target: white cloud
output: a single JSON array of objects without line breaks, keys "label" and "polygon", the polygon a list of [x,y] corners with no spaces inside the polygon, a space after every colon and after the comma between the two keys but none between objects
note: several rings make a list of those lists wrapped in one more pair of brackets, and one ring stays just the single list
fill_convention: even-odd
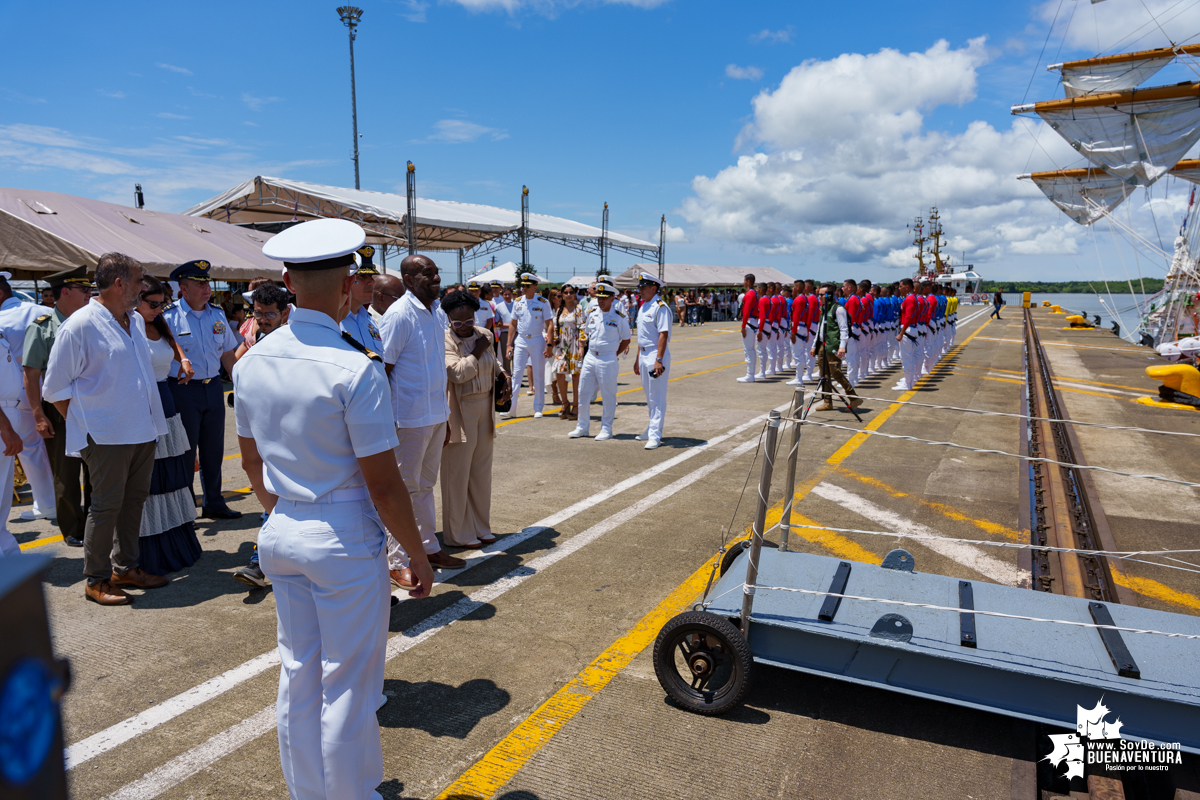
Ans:
[{"label": "white cloud", "polygon": [[419,0],[402,0],[402,5],[408,10],[400,12],[400,15],[411,22],[418,23],[423,23],[427,21],[426,13],[430,3]]},{"label": "white cloud", "polygon": [[125,93],[122,91],[111,91],[100,89],[96,91],[98,91],[102,96],[115,99],[121,99],[125,97]]},{"label": "white cloud", "polygon": [[158,112],[155,117],[166,119],[181,120],[191,119],[190,117],[170,112]]},{"label": "white cloud", "polygon": [[[826,61],[809,60],[792,69],[777,87],[760,92],[753,101],[753,117],[738,136],[738,147],[755,149],[713,176],[699,175],[692,181],[693,196],[683,201],[682,214],[699,236],[749,245],[765,253],[819,253],[829,259],[910,268],[913,262],[906,223],[935,203],[941,207],[952,251],[972,254],[1071,253],[1085,229],[1066,220],[1030,183],[1014,179],[1022,172],[1075,164],[1079,156],[1059,137],[1037,124],[1017,119],[1007,131],[976,120],[959,134],[925,128],[925,115],[939,106],[960,105],[975,98],[977,69],[988,59],[983,38],[955,49],[942,40],[923,52],[902,53],[888,48],[869,55],[845,54]],[[1041,133],[1041,148],[1035,149],[1030,130]]]},{"label": "white cloud", "polygon": [[242,101],[253,111],[260,112],[265,105],[281,101],[283,98],[275,97],[257,97],[244,92],[241,97]]},{"label": "white cloud", "polygon": [[726,76],[733,79],[757,81],[763,77],[763,71],[759,68],[752,66],[741,67],[734,64],[728,64],[725,69]]},{"label": "white cloud", "polygon": [[752,43],[767,43],[771,44],[778,43],[787,43],[791,41],[793,37],[793,26],[789,25],[787,28],[775,31],[769,29],[765,29],[747,38]]},{"label": "white cloud", "polygon": [[29,104],[45,104],[47,101],[43,98],[28,96],[7,88],[0,88],[0,98],[11,101]]},{"label": "white cloud", "polygon": [[[685,230],[681,227],[675,227],[668,223],[666,223],[665,239],[667,243],[678,242],[687,242],[688,240]],[[658,237],[656,234],[651,240],[657,241]]]},{"label": "white cloud", "polygon": [[160,62],[156,64],[158,68],[186,75],[193,75],[193,72],[185,68],[165,63]]},{"label": "white cloud", "polygon": [[[1109,1],[1079,8],[1073,16],[1065,6],[1059,13],[1052,40],[1064,40],[1067,45],[1092,53],[1113,51],[1124,52],[1167,46],[1174,42],[1191,41],[1200,29],[1200,5],[1193,2],[1183,3],[1178,0],[1143,0],[1125,2]],[[1049,25],[1055,18],[1059,0],[1047,0],[1038,10],[1037,15]]]},{"label": "white cloud", "polygon": [[428,137],[427,141],[453,144],[468,143],[485,137],[491,140],[500,140],[508,137],[508,133],[502,130],[488,127],[464,120],[450,119],[443,119],[434,124],[435,132]]}]

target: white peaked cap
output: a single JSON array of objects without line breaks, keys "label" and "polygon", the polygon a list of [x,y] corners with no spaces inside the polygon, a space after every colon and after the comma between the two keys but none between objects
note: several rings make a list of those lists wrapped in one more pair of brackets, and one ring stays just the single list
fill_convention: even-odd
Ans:
[{"label": "white peaked cap", "polygon": [[272,259],[297,264],[317,262],[352,254],[364,245],[366,240],[365,231],[357,224],[347,220],[335,219],[316,219],[293,226],[272,237],[263,245],[263,254]]}]

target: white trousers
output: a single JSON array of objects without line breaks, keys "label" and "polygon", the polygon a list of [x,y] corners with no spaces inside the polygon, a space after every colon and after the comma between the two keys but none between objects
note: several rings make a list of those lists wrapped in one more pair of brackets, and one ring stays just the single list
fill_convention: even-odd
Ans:
[{"label": "white trousers", "polygon": [[258,535],[261,568],[273,584],[277,614],[277,636],[281,665],[276,715],[281,764],[291,800],[362,799],[380,797],[375,790],[383,779],[382,752],[376,710],[382,690],[390,600],[383,527],[369,498],[337,503],[302,503],[280,499]]},{"label": "white trousers", "polygon": [[545,382],[545,339],[538,333],[528,339],[518,334],[514,348],[513,372],[512,373],[514,385],[510,414],[515,417],[520,394],[519,389],[521,377],[527,365],[532,367],[533,379],[532,389],[534,393],[534,412],[541,412],[544,408]]},{"label": "white trousers", "polygon": [[[0,449],[0,557],[20,554],[19,544],[7,526],[12,506],[13,493],[12,488],[14,476],[14,456],[4,456]],[[15,425],[16,408],[2,408],[0,412],[5,413]]]},{"label": "white trousers", "polygon": [[921,344],[921,375],[927,375],[936,361],[934,354],[936,333],[932,325],[926,325],[922,330],[924,335],[918,338]]},{"label": "white trousers", "polygon": [[904,384],[907,389],[912,389],[920,375],[921,360],[922,356],[919,337],[916,327],[908,327],[899,344],[900,354],[904,377]]},{"label": "white trousers", "polygon": [[642,385],[647,402],[649,420],[648,421],[647,434],[649,441],[662,441],[666,407],[667,387],[669,378],[671,358],[668,350],[663,359],[664,372],[656,378],[650,377],[650,371],[655,367],[657,347],[643,349],[638,353]]},{"label": "white trousers", "polygon": [[757,375],[757,353],[756,330],[747,324],[742,341],[744,350],[744,356],[747,367],[746,370],[746,377],[753,378]]},{"label": "white trousers", "polygon": [[[433,425],[411,428],[397,428],[398,446],[395,451],[402,478],[409,492],[414,514],[426,554],[436,553],[442,548],[436,536],[436,508],[433,490],[436,483],[441,461],[446,422]],[[394,537],[388,536],[388,568],[395,570],[406,569],[409,565],[409,558]]]},{"label": "white trousers", "polygon": [[852,335],[846,338],[842,343],[845,347],[845,355],[842,360],[843,364],[843,372],[852,385],[856,384],[860,382],[859,368],[860,350],[860,340],[854,338],[852,333],[858,333],[851,327]]},{"label": "white trousers", "polygon": [[800,333],[806,333],[806,331],[798,328],[795,342],[791,344],[792,356],[794,361],[797,378],[805,379],[809,377],[809,369],[810,363],[809,348],[810,340],[800,339]]},{"label": "white trousers", "polygon": [[[613,420],[615,416],[619,367],[619,363],[615,354],[598,355],[589,350],[581,366],[579,391],[582,398],[592,398],[598,390],[602,400],[601,430],[611,434]],[[578,425],[585,434],[589,432],[591,419],[590,405],[580,405]]]},{"label": "white trousers", "polygon": [[[56,506],[53,474],[43,438],[37,431],[32,410],[23,398],[13,414],[9,415],[15,430],[22,440],[23,451],[17,456],[26,475],[32,492],[34,511],[48,514],[52,517],[56,516]],[[64,431],[57,435],[65,435]]]},{"label": "white trousers", "polygon": [[756,347],[758,359],[758,371],[755,376],[764,376],[772,372],[769,353],[770,339],[769,329],[765,330],[760,329],[762,332],[762,337],[760,341],[755,334]]}]

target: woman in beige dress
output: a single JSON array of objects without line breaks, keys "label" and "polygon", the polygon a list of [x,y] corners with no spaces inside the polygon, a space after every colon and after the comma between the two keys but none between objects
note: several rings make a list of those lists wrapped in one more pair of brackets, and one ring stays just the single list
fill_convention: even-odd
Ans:
[{"label": "woman in beige dress", "polygon": [[[562,288],[560,306],[555,310],[553,332],[553,375],[562,404],[560,418],[576,420],[579,409],[578,393],[583,354],[583,344],[579,338],[584,321],[583,309],[577,305],[576,287],[568,284]],[[568,401],[567,386],[568,379],[571,384],[571,396],[574,402]]]},{"label": "woman in beige dress", "polygon": [[[497,373],[504,374],[496,362],[490,332],[474,325],[474,317],[480,302],[466,291],[453,291],[442,300],[441,307],[449,319],[449,326],[445,336],[445,354],[448,379],[447,392],[450,409],[446,445],[443,451],[441,466],[441,488],[444,538],[447,545],[475,549],[496,541],[490,529],[490,507],[495,429],[493,392]],[[506,375],[507,391],[511,394],[511,383]]]}]

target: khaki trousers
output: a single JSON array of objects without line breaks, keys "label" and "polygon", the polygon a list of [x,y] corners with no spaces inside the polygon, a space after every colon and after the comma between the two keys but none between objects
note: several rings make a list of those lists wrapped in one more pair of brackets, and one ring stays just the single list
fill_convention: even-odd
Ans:
[{"label": "khaki trousers", "polygon": [[[431,554],[441,551],[441,545],[436,536],[436,507],[432,492],[438,478],[438,472],[441,461],[446,427],[446,422],[412,428],[397,428],[398,446],[395,451],[401,476],[409,492],[415,518],[425,552]],[[408,568],[409,562],[408,556],[395,538],[389,535],[387,539],[389,570],[399,570]]]},{"label": "khaki trousers", "polygon": [[93,478],[92,501],[84,529],[84,572],[89,584],[109,579],[113,573],[123,574],[138,564],[140,531],[143,507],[150,490],[156,446],[155,441],[137,444],[100,445],[88,437],[88,443],[80,453]]},{"label": "khaki trousers", "polygon": [[[88,510],[91,500],[92,487],[89,473],[81,458],[67,456],[65,447],[66,433],[66,422],[53,404],[42,402],[42,408],[52,425],[55,434],[52,438],[44,440],[53,474],[56,500],[55,504],[59,529],[64,537],[82,539]],[[83,474],[82,495],[80,483],[80,470]]]},{"label": "khaki trousers", "polygon": [[447,544],[458,546],[478,544],[480,537],[490,537],[490,508],[494,443],[493,400],[491,391],[460,398],[460,404],[465,442],[448,444],[442,452],[441,489],[443,516],[443,538]]}]

